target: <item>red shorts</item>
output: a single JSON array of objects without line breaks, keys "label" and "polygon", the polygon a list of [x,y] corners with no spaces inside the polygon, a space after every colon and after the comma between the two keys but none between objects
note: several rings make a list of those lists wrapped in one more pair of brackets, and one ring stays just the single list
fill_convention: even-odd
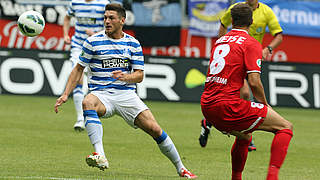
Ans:
[{"label": "red shorts", "polygon": [[202,112],[207,121],[209,121],[217,129],[223,133],[229,133],[234,130],[239,132],[248,133],[252,132],[259,127],[259,126],[264,120],[267,114],[267,106],[262,104],[244,100],[240,99],[238,100],[223,101],[210,105],[201,105]]}]

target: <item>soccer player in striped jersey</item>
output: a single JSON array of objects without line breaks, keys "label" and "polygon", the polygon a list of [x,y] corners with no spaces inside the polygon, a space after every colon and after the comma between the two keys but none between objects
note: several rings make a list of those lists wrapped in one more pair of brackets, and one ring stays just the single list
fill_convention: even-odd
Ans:
[{"label": "soccer player in striped jersey", "polygon": [[[218,36],[219,38],[226,34],[228,26],[230,26],[232,21],[231,16],[231,8],[238,4],[243,3],[248,4],[253,10],[253,23],[249,29],[249,34],[262,44],[263,38],[266,32],[267,25],[269,30],[274,37],[273,39],[267,47],[263,48],[262,52],[264,60],[270,60],[273,49],[277,48],[281,43],[283,38],[282,33],[282,29],[274,13],[271,8],[257,0],[247,0],[244,2],[236,3],[230,6],[224,15],[220,19],[221,23]],[[208,138],[211,128],[211,124],[204,119],[201,122],[201,133],[199,139],[200,145],[205,148]],[[250,99],[250,92],[247,80],[244,80],[244,84],[240,91],[240,95],[243,99],[248,100]],[[252,141],[249,146],[249,151],[255,151],[256,147]]]},{"label": "soccer player in striped jersey", "polygon": [[140,43],[133,37],[127,34],[122,31],[126,16],[125,9],[119,4],[107,4],[105,8],[104,20],[105,30],[91,36],[84,42],[80,60],[70,74],[65,91],[57,100],[55,106],[55,111],[58,112],[58,107],[67,101],[69,95],[76,85],[82,74],[85,67],[88,67],[88,74],[89,80],[88,85],[90,92],[83,100],[83,111],[85,119],[85,123],[89,138],[95,150],[95,152],[87,157],[86,161],[89,166],[96,167],[102,170],[109,168],[109,164],[105,156],[102,140],[103,134],[103,128],[99,117],[110,117],[116,114],[122,117],[130,126],[141,129],[152,137],[158,145],[161,152],[172,162],[176,169],[179,176],[189,178],[195,178],[197,177],[185,168],[177,151],[174,144],[170,138],[157,122],[149,109],[138,96],[135,91],[136,89],[136,83],[140,83],[143,79],[144,75],[144,59]]},{"label": "soccer player in striped jersey", "polygon": [[[105,5],[110,2],[107,0],[72,0],[69,5],[67,13],[64,19],[63,29],[64,35],[64,42],[67,44],[71,44],[70,60],[72,61],[74,67],[79,60],[79,56],[82,49],[82,45],[86,38],[104,29],[104,11]],[[83,86],[83,76],[82,76],[73,92],[73,98],[77,115],[77,120],[73,127],[77,131],[81,131],[85,129],[84,122],[82,107],[82,101],[84,97]],[[69,33],[70,25],[70,21],[73,16],[75,19],[75,32],[70,39]]]}]

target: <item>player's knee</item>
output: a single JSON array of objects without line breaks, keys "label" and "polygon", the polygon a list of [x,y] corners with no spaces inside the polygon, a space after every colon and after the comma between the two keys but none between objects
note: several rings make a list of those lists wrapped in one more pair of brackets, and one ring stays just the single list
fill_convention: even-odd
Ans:
[{"label": "player's knee", "polygon": [[162,130],[160,126],[158,124],[154,124],[150,126],[150,132],[152,135],[153,136],[160,136],[162,134]]},{"label": "player's knee", "polygon": [[288,129],[293,130],[293,126],[292,123],[286,120],[284,120],[284,122],[280,125],[282,126],[278,126],[275,128],[275,132],[276,132],[283,129]]},{"label": "player's knee", "polygon": [[293,124],[291,122],[287,121],[286,128],[284,129],[288,129],[293,130]]},{"label": "player's knee", "polygon": [[93,102],[88,99],[85,98],[82,102],[83,110],[87,110],[95,108],[94,107],[94,106]]},{"label": "player's knee", "polygon": [[160,126],[156,123],[154,121],[150,121],[152,122],[146,123],[144,128],[147,132],[150,135],[155,138],[161,136],[162,132],[162,130]]}]

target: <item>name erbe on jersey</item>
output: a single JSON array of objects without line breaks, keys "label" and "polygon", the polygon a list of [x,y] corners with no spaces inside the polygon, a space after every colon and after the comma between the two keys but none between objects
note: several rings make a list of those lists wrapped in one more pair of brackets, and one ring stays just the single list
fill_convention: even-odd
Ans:
[{"label": "name erbe on jersey", "polygon": [[217,40],[215,44],[221,43],[234,42],[238,44],[242,44],[246,39],[245,37],[240,36],[236,35],[238,36],[223,36]]},{"label": "name erbe on jersey", "polygon": [[125,68],[129,67],[129,61],[128,59],[124,59],[116,58],[117,59],[113,59],[103,60],[102,64],[102,68]]},{"label": "name erbe on jersey", "polygon": [[213,82],[217,83],[226,84],[227,82],[227,80],[228,79],[215,76],[211,76],[213,77],[208,77],[206,78],[206,82]]},{"label": "name erbe on jersey", "polygon": [[77,23],[79,24],[92,25],[96,24],[96,18],[81,17],[77,17]]}]

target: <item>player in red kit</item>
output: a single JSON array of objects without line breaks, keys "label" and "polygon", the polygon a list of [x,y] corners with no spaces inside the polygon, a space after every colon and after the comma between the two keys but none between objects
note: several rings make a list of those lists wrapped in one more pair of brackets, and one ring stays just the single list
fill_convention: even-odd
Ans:
[{"label": "player in red kit", "polygon": [[[285,158],[289,144],[293,134],[292,129],[292,124],[281,116],[270,107],[266,100],[262,83],[260,79],[260,74],[262,54],[262,48],[260,43],[248,34],[249,27],[252,22],[252,9],[246,4],[238,4],[231,9],[232,22],[233,28],[229,33],[217,40],[212,50],[204,91],[201,98],[201,104],[202,112],[207,121],[211,123],[215,128],[225,134],[237,136],[231,151],[232,163],[232,180],[241,180],[242,172],[244,168],[247,157],[249,144],[250,144],[252,132],[258,130],[270,132],[275,134],[271,147],[271,155],[268,172],[267,180],[277,180],[279,170]],[[240,98],[240,89],[243,85],[245,77],[247,79],[252,92],[257,102],[251,102]]]}]

